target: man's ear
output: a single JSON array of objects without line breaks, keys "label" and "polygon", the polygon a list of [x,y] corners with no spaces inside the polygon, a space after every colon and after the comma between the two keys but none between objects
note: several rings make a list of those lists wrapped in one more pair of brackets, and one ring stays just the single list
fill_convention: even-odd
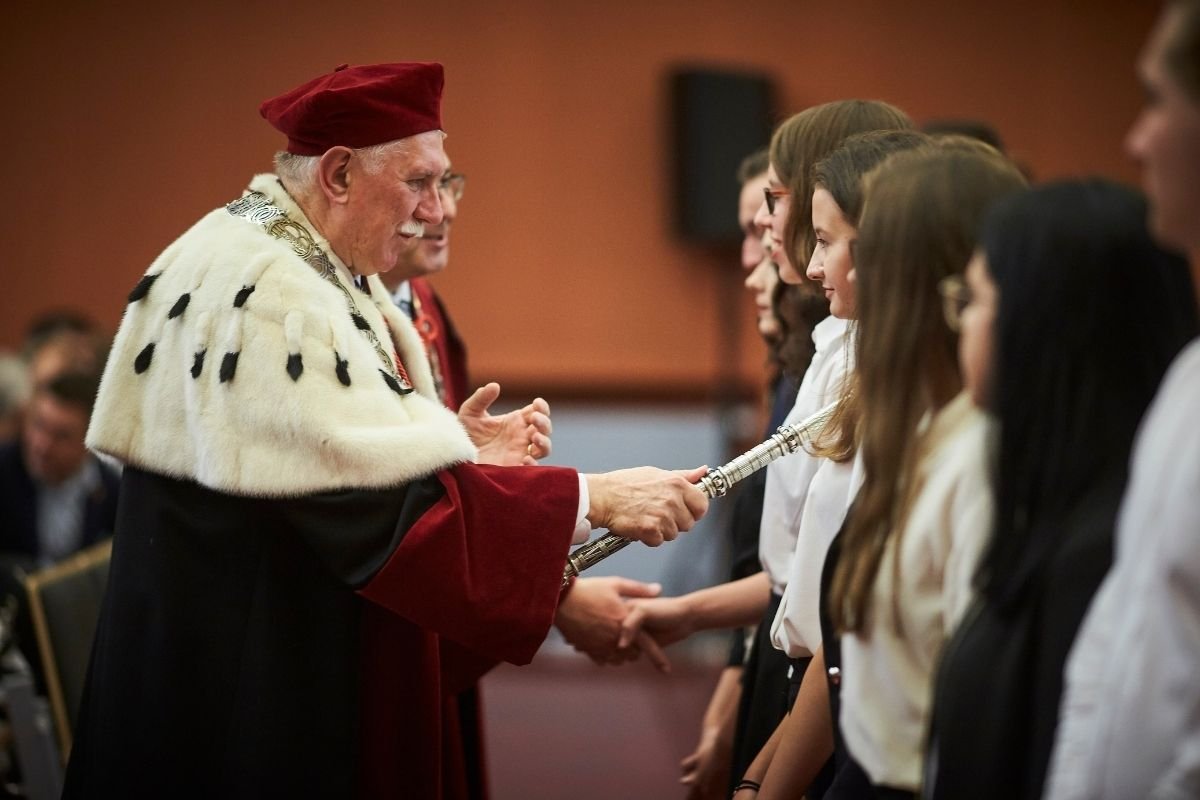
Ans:
[{"label": "man's ear", "polygon": [[331,205],[345,205],[348,201],[348,193],[351,180],[350,169],[350,163],[353,157],[353,152],[350,148],[342,146],[335,146],[326,151],[319,159],[317,170],[317,181],[323,194]]}]

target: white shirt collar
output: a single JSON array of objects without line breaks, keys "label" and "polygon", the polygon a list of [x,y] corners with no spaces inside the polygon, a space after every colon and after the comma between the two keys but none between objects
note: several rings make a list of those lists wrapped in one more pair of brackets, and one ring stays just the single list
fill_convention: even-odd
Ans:
[{"label": "white shirt collar", "polygon": [[412,293],[410,282],[406,280],[400,283],[392,295],[393,302],[399,307],[403,301],[411,303]]},{"label": "white shirt collar", "polygon": [[844,336],[849,325],[848,321],[830,315],[813,327],[812,338],[817,351],[824,351],[833,343]]}]

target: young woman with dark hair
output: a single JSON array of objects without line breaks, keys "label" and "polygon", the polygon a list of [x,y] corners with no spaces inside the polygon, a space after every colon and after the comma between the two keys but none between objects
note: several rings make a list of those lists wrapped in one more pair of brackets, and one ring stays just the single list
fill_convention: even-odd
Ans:
[{"label": "young woman with dark hair", "polygon": [[999,428],[992,445],[995,508],[992,538],[977,574],[979,598],[945,650],[937,679],[926,793],[931,798],[1041,798],[1057,721],[1064,662],[1089,603],[1111,563],[1115,524],[1136,429],[1172,359],[1196,331],[1196,311],[1186,263],[1155,245],[1146,227],[1147,204],[1138,193],[1098,179],[1044,186],[1005,201],[990,214],[964,286],[948,286],[948,313],[961,303],[963,371],[974,401],[993,415]]}]

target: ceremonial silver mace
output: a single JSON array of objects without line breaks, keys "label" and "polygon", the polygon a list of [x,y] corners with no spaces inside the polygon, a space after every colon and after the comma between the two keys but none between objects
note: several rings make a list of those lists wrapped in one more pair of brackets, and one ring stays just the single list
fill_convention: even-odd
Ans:
[{"label": "ceremonial silver mace", "polygon": [[[724,496],[732,485],[742,480],[776,460],[811,444],[831,417],[837,405],[836,401],[794,425],[783,425],[768,439],[720,467],[708,471],[696,484],[709,499]],[[577,548],[569,557],[563,573],[563,587],[567,585],[570,579],[635,541],[609,533]]]}]

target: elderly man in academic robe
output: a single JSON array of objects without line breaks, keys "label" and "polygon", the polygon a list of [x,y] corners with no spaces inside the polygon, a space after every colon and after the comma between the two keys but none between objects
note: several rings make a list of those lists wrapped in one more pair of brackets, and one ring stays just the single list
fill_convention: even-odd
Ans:
[{"label": "elderly man in academic robe", "polygon": [[702,470],[674,473],[647,467],[585,477],[565,468],[486,465],[522,463],[548,450],[548,425],[539,406],[496,417],[479,408],[457,417],[438,402],[420,338],[379,281],[414,236],[443,217],[437,186],[446,168],[440,112],[442,69],[438,64],[388,64],[337,69],[261,105],[262,115],[289,138],[274,175],[258,175],[243,196],[205,216],[164,251],[133,290],[106,370],[87,442],[125,463],[110,579],[67,775],[65,797],[454,797],[442,781],[441,698],[474,681],[494,660],[527,663],[552,623],[569,543],[599,526],[655,545],[690,527],[708,508],[693,482]]}]

